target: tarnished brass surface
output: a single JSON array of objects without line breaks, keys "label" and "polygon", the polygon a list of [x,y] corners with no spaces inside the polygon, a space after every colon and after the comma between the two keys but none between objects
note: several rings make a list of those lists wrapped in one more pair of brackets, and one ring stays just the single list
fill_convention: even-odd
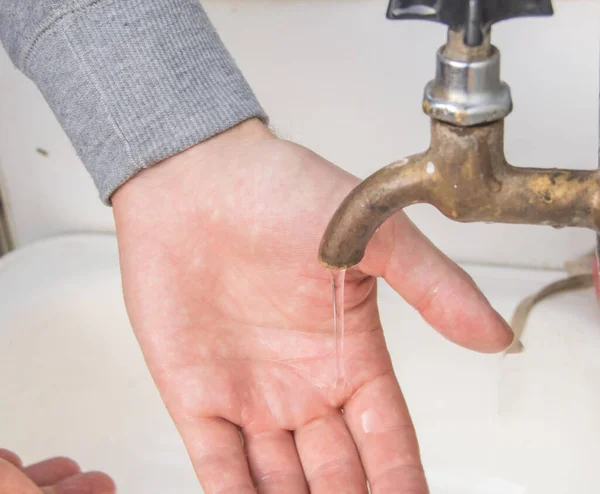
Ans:
[{"label": "tarnished brass surface", "polygon": [[489,56],[491,49],[491,40],[490,33],[487,32],[481,45],[476,47],[469,47],[464,44],[464,31],[448,29],[448,35],[447,42],[444,48],[446,56],[451,59],[464,62],[482,60]]},{"label": "tarnished brass surface", "polygon": [[449,218],[461,222],[486,222],[543,225],[558,227],[584,227],[600,232],[600,174],[599,170],[581,171],[552,169],[548,170],[514,167],[507,163],[504,152],[504,122],[500,121],[487,125],[463,128],[432,120],[432,136],[430,150],[384,167],[361,183],[343,202],[331,220],[322,240],[319,257],[323,264],[332,268],[348,268],[359,263],[372,236],[382,223],[397,211],[415,203],[430,203]]}]

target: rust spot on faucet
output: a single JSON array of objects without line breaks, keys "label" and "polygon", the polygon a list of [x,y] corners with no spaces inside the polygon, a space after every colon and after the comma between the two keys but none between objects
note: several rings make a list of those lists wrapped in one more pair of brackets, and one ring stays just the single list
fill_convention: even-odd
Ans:
[{"label": "rust spot on faucet", "polygon": [[354,266],[360,262],[370,239],[385,220],[401,209],[416,203],[430,203],[449,218],[461,222],[488,222],[588,228],[600,233],[600,172],[596,170],[579,170],[539,169],[515,167],[507,163],[504,152],[504,121],[500,120],[489,124],[469,127],[460,127],[432,119],[431,145],[427,151],[383,168],[361,183],[343,202],[331,220],[322,240],[319,256],[322,263],[328,267],[340,269]]}]

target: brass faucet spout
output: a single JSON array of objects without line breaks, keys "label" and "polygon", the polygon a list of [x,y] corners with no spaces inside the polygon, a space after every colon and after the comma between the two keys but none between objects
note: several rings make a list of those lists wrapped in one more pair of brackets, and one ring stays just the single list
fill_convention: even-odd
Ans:
[{"label": "brass faucet spout", "polygon": [[380,170],[360,184],[344,201],[331,220],[321,243],[320,260],[325,266],[341,269],[358,264],[364,255],[368,242],[382,223],[397,211],[416,203],[430,203],[449,218],[461,222],[486,222],[543,225],[558,227],[582,227],[600,232],[600,172],[596,170],[580,170],[538,169],[514,167],[507,163],[504,154],[504,125],[502,120],[490,124],[468,127],[459,127],[433,119],[431,145],[428,151],[398,162]]},{"label": "brass faucet spout", "polygon": [[364,255],[367,244],[380,225],[396,212],[410,205],[427,201],[434,187],[431,166],[428,170],[428,153],[422,153],[396,162],[378,171],[355,188],[342,203],[329,224],[321,243],[319,256],[321,263],[331,268],[344,269],[358,264]]}]

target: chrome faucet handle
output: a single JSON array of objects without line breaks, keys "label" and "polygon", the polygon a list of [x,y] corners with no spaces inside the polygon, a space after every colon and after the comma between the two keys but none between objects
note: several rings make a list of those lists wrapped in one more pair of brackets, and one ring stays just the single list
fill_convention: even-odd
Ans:
[{"label": "chrome faucet handle", "polygon": [[526,16],[547,16],[553,14],[553,10],[551,0],[390,0],[387,15],[388,19],[415,19],[436,21],[447,25],[454,30],[465,31],[465,45],[470,46],[479,46],[483,41],[486,31],[495,23],[512,18]]},{"label": "chrome faucet handle", "polygon": [[423,110],[432,118],[463,127],[486,124],[505,118],[512,111],[513,105],[509,86],[500,79],[500,53],[491,43],[491,25],[503,20],[525,16],[551,16],[553,12],[551,0],[391,0],[388,9],[388,19],[421,19],[441,22],[449,27],[448,42],[437,53],[436,78],[425,87]]}]

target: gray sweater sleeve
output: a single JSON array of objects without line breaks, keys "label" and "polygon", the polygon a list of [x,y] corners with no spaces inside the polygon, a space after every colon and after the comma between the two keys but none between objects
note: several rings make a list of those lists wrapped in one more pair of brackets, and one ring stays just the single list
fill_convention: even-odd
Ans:
[{"label": "gray sweater sleeve", "polygon": [[36,83],[56,115],[95,182],[103,200],[108,203],[111,195],[118,187],[140,170],[253,117],[267,119],[249,86],[221,41],[198,0],[0,0],[0,37],[14,64]]}]

